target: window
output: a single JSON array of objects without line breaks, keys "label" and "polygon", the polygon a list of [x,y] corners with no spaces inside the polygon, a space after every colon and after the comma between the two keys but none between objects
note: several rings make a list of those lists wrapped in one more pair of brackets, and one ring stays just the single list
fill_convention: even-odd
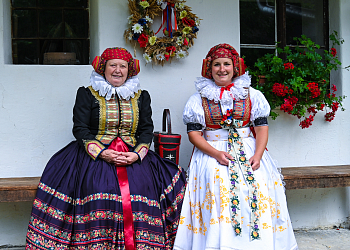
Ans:
[{"label": "window", "polygon": [[273,53],[276,40],[282,48],[288,45],[292,47],[297,44],[292,37],[299,37],[305,35],[321,46],[321,49],[328,49],[329,45],[328,38],[329,38],[328,13],[328,0],[240,0],[240,19],[241,55],[244,56],[247,66],[253,66],[256,59],[267,53]]},{"label": "window", "polygon": [[12,58],[14,64],[89,64],[89,52],[90,48],[89,35],[89,23],[88,0],[11,0],[12,46]]}]

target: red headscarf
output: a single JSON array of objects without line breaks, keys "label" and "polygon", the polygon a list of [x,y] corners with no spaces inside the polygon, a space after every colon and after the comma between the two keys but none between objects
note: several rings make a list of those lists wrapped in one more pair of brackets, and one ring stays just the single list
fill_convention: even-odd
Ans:
[{"label": "red headscarf", "polygon": [[202,72],[202,76],[208,78],[208,79],[212,79],[212,61],[219,58],[227,58],[232,59],[234,68],[234,77],[236,77],[244,74],[245,73],[245,69],[246,67],[242,58],[240,58],[238,53],[237,52],[231,45],[227,44],[220,44],[211,48],[207,55],[205,59],[203,59]]},{"label": "red headscarf", "polygon": [[96,56],[92,63],[92,65],[97,73],[103,76],[106,64],[107,61],[113,59],[120,59],[124,60],[128,62],[128,77],[131,77],[137,75],[140,71],[139,60],[133,58],[132,56],[126,49],[118,47],[113,47],[115,48],[108,48],[103,52],[101,56]]}]

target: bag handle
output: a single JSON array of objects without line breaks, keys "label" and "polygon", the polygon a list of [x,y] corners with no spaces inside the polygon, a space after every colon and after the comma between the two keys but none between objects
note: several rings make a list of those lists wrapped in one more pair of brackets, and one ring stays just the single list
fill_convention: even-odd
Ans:
[{"label": "bag handle", "polygon": [[170,110],[168,109],[164,109],[163,114],[163,118],[162,131],[165,131],[166,133],[166,124],[168,130],[167,134],[171,134],[171,125]]}]

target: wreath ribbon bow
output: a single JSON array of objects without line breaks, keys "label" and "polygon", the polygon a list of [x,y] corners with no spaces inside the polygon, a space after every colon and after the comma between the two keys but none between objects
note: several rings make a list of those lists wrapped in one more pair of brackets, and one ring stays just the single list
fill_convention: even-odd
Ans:
[{"label": "wreath ribbon bow", "polygon": [[164,2],[163,2],[161,6],[161,7],[163,10],[162,19],[162,23],[158,30],[155,34],[158,34],[166,21],[167,31],[169,32],[169,36],[172,38],[173,37],[172,32],[173,30],[177,30],[176,9],[175,11],[174,5],[175,7],[174,3]]},{"label": "wreath ribbon bow", "polygon": [[240,201],[239,197],[240,191],[240,171],[243,175],[242,178],[244,178],[249,190],[249,201],[251,218],[250,219],[250,236],[251,240],[260,239],[260,217],[258,205],[258,185],[252,168],[248,160],[247,160],[243,141],[236,128],[242,128],[242,121],[234,119],[233,118],[231,124],[221,123],[222,128],[228,129],[228,153],[235,159],[229,161],[229,173],[230,189],[229,193],[230,201],[230,209],[231,223],[237,236],[242,236],[241,214]]}]

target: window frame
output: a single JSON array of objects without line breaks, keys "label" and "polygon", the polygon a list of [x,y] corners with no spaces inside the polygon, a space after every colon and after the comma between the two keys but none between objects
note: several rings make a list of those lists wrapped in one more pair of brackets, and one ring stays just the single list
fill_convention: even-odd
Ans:
[{"label": "window frame", "polygon": [[[36,7],[14,7],[11,0],[10,1],[10,12],[11,40],[11,46],[12,64],[17,65],[44,65],[44,55],[45,51],[42,51],[42,44],[46,41],[62,41],[63,53],[66,48],[65,41],[73,40],[85,41],[87,47],[84,48],[84,44],[82,49],[82,53],[87,53],[83,56],[87,57],[86,62],[84,62],[76,65],[88,65],[90,58],[90,18],[89,7],[90,1],[88,0],[86,7],[69,7],[65,6],[55,7],[38,7],[38,0],[36,0]],[[40,19],[39,12],[45,10],[61,10],[62,22],[65,20],[64,11],[77,10],[82,10],[88,12],[84,16],[83,22],[85,22],[87,31],[85,31],[87,35],[86,37],[44,37],[40,36],[39,28],[40,24]],[[13,30],[14,30],[13,26],[14,22],[13,17],[13,10],[34,10],[37,12],[36,19],[36,24],[37,32],[36,36],[28,37],[14,37]],[[37,41],[36,49],[37,63],[29,63],[27,64],[15,62],[15,58],[16,54],[13,44],[14,41],[20,41],[23,40],[30,40]],[[61,52],[60,50],[56,52]]]},{"label": "window frame", "polygon": [[[286,46],[295,47],[295,45],[290,45],[286,43],[286,0],[275,0],[275,23],[276,21],[275,30],[275,38],[277,43],[279,47],[283,48]],[[322,49],[329,50],[329,0],[323,0],[323,35],[324,45],[321,46]],[[276,45],[256,44],[240,44],[240,48],[247,49],[247,48],[260,49],[276,49]],[[280,56],[283,58],[283,55]]]}]

